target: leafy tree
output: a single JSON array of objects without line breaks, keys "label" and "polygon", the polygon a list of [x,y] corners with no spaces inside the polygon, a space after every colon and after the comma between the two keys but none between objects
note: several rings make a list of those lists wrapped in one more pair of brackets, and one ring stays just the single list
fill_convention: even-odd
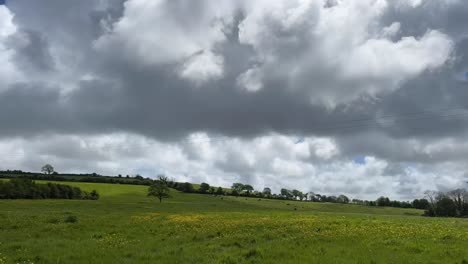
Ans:
[{"label": "leafy tree", "polygon": [[223,195],[224,193],[224,191],[222,187],[218,187],[216,191],[216,194],[219,195]]},{"label": "leafy tree", "polygon": [[266,187],[264,188],[262,193],[266,196],[268,196],[272,194],[272,192],[270,188],[268,187]]},{"label": "leafy tree", "polygon": [[[425,215],[429,216],[444,217],[459,217],[468,216],[468,200],[467,193],[465,189],[457,189],[446,193],[435,191],[426,191],[425,193],[429,206],[427,206],[427,210],[425,211]],[[413,203],[417,204],[416,199]]]},{"label": "leafy tree", "polygon": [[313,195],[315,196],[314,201],[321,202],[323,202],[322,195],[318,194]]},{"label": "leafy tree", "polygon": [[170,182],[169,178],[167,176],[163,175],[158,175],[157,180],[158,181],[159,181],[168,186],[169,186]]},{"label": "leafy tree", "polygon": [[337,203],[338,197],[334,196],[330,196],[326,198],[326,202],[335,203]]},{"label": "leafy tree", "polygon": [[41,169],[41,173],[42,172],[49,175],[53,173],[54,171],[54,167],[52,165],[48,164],[44,165]]},{"label": "leafy tree", "polygon": [[249,194],[253,191],[254,191],[254,190],[253,186],[246,184],[245,186],[244,184],[244,189],[248,195]]},{"label": "leafy tree", "polygon": [[391,206],[390,199],[387,197],[382,197],[384,196],[380,197],[376,200],[377,207],[378,206],[382,207],[385,206]]},{"label": "leafy tree", "polygon": [[307,195],[308,195],[308,199],[311,201],[316,202],[318,201],[315,193],[313,192],[308,192]]},{"label": "leafy tree", "polygon": [[199,192],[201,193],[205,193],[210,189],[210,185],[206,183],[201,183],[200,187],[199,188]]},{"label": "leafy tree", "polygon": [[453,217],[457,215],[457,208],[456,204],[453,200],[448,197],[444,196],[437,201],[436,206],[435,214],[436,216],[447,217]]},{"label": "leafy tree", "polygon": [[298,197],[301,201],[303,198],[303,193],[301,191],[294,189],[292,192],[293,197],[294,195],[294,200],[297,200]]},{"label": "leafy tree", "polygon": [[414,201],[413,199],[412,206],[413,208],[426,210],[429,209],[430,205],[429,201],[426,199],[415,199]]},{"label": "leafy tree", "polygon": [[347,196],[343,195],[340,195],[337,200],[338,203],[348,204],[350,200]]},{"label": "leafy tree", "polygon": [[280,192],[282,197],[285,199],[292,199],[293,197],[292,191],[288,190],[289,189],[282,188]]},{"label": "leafy tree", "polygon": [[158,180],[154,184],[150,186],[148,192],[148,196],[153,196],[158,198],[161,204],[163,198],[168,198],[172,197],[169,194],[170,190],[166,183],[163,182]]},{"label": "leafy tree", "polygon": [[244,184],[240,183],[234,183],[231,188],[232,189],[234,190],[239,194],[243,191],[245,187]]},{"label": "leafy tree", "polygon": [[192,184],[188,182],[187,182],[180,184],[179,190],[183,192],[190,193],[194,192],[194,188]]}]

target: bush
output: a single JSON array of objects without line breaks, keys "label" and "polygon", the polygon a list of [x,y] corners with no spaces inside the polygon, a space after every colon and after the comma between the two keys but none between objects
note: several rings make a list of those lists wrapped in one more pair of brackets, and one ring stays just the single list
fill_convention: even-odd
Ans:
[{"label": "bush", "polygon": [[88,194],[77,187],[52,183],[42,184],[36,184],[33,180],[26,178],[14,178],[7,182],[0,182],[0,199],[90,199],[95,200],[99,199],[99,194],[95,191]]},{"label": "bush", "polygon": [[101,197],[100,196],[97,192],[96,190],[93,190],[90,195],[91,195],[91,199],[93,200],[97,200]]}]

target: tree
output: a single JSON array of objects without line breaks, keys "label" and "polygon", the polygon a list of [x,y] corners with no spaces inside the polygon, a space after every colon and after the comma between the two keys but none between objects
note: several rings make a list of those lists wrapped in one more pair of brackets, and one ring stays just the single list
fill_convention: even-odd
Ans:
[{"label": "tree", "polygon": [[248,195],[249,194],[253,191],[254,191],[254,190],[253,186],[246,184],[245,186],[244,184],[244,189]]},{"label": "tree", "polygon": [[315,194],[314,196],[314,198],[315,196],[314,201],[320,202],[324,202],[323,201],[322,195],[319,194]]},{"label": "tree", "polygon": [[293,195],[291,191],[287,189],[283,188],[282,188],[280,192],[282,197],[285,199],[289,199],[293,198]]},{"label": "tree", "polygon": [[317,200],[316,194],[313,192],[308,192],[307,195],[308,193],[308,198],[311,202],[312,201],[316,202]]},{"label": "tree", "polygon": [[421,209],[425,210],[429,209],[430,205],[429,201],[426,199],[415,199],[412,203],[412,207],[417,209]]},{"label": "tree", "polygon": [[48,164],[44,165],[41,169],[41,173],[42,172],[49,175],[53,173],[54,171],[54,169],[52,165]]},{"label": "tree", "polygon": [[377,206],[381,207],[386,206],[391,206],[390,199],[388,197],[384,197],[383,196],[379,197],[376,201]]},{"label": "tree", "polygon": [[337,197],[332,195],[332,196],[327,197],[326,200],[328,202],[332,203],[336,203],[338,198]]},{"label": "tree", "polygon": [[348,204],[350,200],[347,196],[343,195],[340,195],[337,199],[338,204],[339,203]]},{"label": "tree", "polygon": [[464,189],[457,189],[447,193],[447,196],[454,201],[455,205],[456,205],[457,213],[458,215],[462,215],[464,211],[464,206],[468,201],[468,192]]},{"label": "tree", "polygon": [[205,193],[210,189],[210,185],[206,183],[201,183],[200,187],[199,188],[199,192],[201,193]]},{"label": "tree", "polygon": [[194,192],[194,189],[192,184],[188,182],[186,182],[181,184],[179,190],[183,192],[190,193]]},{"label": "tree", "polygon": [[435,214],[436,216],[445,217],[452,217],[456,216],[457,212],[457,208],[456,204],[453,200],[448,197],[444,196],[437,201],[436,206]]},{"label": "tree", "polygon": [[169,183],[170,181],[168,177],[164,175],[158,175],[158,177],[157,181],[159,181],[168,186],[169,186]]},{"label": "tree", "polygon": [[436,206],[437,201],[441,195],[441,193],[437,191],[434,191],[428,190],[424,192],[425,197],[428,201],[430,206],[430,209],[434,212],[435,212]]},{"label": "tree", "polygon": [[268,187],[266,187],[264,188],[262,193],[266,196],[271,195],[272,192],[270,188]]},{"label": "tree", "polygon": [[298,190],[294,189],[292,192],[293,197],[294,195],[294,200],[297,200],[298,196],[302,201],[301,196],[303,199],[303,195],[302,192],[301,192]]},{"label": "tree", "polygon": [[243,191],[245,187],[244,188],[244,184],[240,183],[234,183],[231,188],[232,189],[234,190],[239,194]]},{"label": "tree", "polygon": [[222,187],[218,187],[216,191],[216,194],[219,195],[223,195],[224,193],[224,191]]},{"label": "tree", "polygon": [[163,198],[170,198],[169,191],[170,193],[170,190],[167,185],[162,181],[157,180],[156,183],[150,186],[148,192],[148,196],[153,196],[158,198],[161,204]]}]

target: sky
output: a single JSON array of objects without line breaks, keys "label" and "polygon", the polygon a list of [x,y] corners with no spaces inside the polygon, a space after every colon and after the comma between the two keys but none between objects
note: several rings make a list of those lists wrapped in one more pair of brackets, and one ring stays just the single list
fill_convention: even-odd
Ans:
[{"label": "sky", "polygon": [[249,0],[224,1],[204,0],[85,0],[79,1],[45,0],[41,1],[9,0],[0,9],[0,169],[18,169],[37,172],[46,163],[52,164],[58,172],[97,173],[104,175],[141,175],[152,178],[162,173],[175,180],[229,187],[234,182],[251,183],[258,191],[269,186],[275,193],[284,188],[331,195],[345,194],[353,198],[374,199],[382,195],[395,199],[407,200],[421,197],[426,189],[444,191],[467,186],[468,170],[468,2],[464,0]]}]

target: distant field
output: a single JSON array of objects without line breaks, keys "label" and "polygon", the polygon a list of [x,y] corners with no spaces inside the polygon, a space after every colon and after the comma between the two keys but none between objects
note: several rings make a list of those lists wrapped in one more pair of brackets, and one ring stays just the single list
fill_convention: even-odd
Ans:
[{"label": "distant field", "polygon": [[[161,204],[153,198],[146,197],[147,186],[83,183],[61,183],[80,187],[88,191],[95,189],[102,195],[99,201],[65,200],[0,200],[0,264],[9,263],[468,263],[468,219],[420,218],[421,211],[412,209],[383,208],[348,205],[298,202],[236,197],[224,197],[173,192],[173,198],[165,200]],[[76,216],[78,221],[74,223],[65,223],[70,216]]]}]

